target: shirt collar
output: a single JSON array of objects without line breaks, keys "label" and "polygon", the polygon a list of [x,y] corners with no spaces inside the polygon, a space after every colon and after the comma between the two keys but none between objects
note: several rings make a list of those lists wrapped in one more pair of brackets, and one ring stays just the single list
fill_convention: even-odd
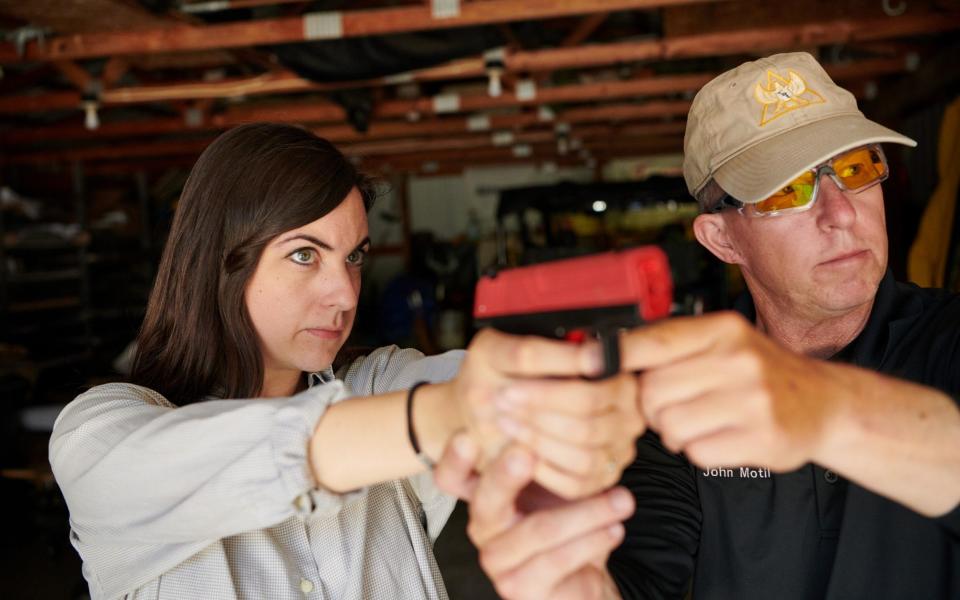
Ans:
[{"label": "shirt collar", "polygon": [[[888,269],[880,282],[868,320],[860,334],[849,344],[830,359],[878,369],[884,360],[892,333],[899,329],[904,321],[919,313],[922,309],[920,298],[908,292],[908,287],[898,283],[894,280],[892,272]],[[744,291],[734,302],[733,309],[752,322],[756,322],[756,309],[749,291]]]},{"label": "shirt collar", "polygon": [[309,373],[307,379],[308,387],[312,387],[315,385],[319,385],[329,383],[336,379],[332,366],[323,370],[315,372]]}]

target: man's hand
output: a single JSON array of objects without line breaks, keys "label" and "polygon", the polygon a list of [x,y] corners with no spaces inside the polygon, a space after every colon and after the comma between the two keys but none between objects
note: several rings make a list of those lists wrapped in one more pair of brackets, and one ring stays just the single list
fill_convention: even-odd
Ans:
[{"label": "man's hand", "polygon": [[467,436],[459,435],[452,439],[434,474],[438,487],[471,503],[468,534],[479,550],[481,566],[490,578],[499,594],[506,599],[595,599],[620,598],[616,588],[605,567],[607,556],[623,539],[624,531],[621,521],[633,513],[633,498],[625,489],[616,488],[589,498],[571,502],[563,500],[532,483],[535,469],[533,455],[521,446],[509,446],[488,467],[480,477],[473,471],[480,452]]},{"label": "man's hand", "polygon": [[641,405],[650,427],[657,431],[666,447],[675,452],[684,451],[690,460],[704,468],[719,466],[764,466],[776,471],[788,471],[816,459],[836,411],[841,409],[837,397],[849,392],[850,383],[841,367],[796,354],[773,342],[736,313],[715,313],[707,316],[671,319],[626,333],[622,339],[624,369],[640,372],[638,389]]}]

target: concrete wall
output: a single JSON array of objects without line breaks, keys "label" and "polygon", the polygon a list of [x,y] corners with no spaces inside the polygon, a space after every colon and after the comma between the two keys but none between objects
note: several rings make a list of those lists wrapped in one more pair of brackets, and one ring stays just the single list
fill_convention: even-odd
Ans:
[{"label": "concrete wall", "polygon": [[414,177],[409,180],[408,189],[412,231],[432,231],[438,239],[450,239],[467,233],[472,213],[482,235],[494,231],[499,189],[551,184],[563,181],[588,182],[593,180],[594,174],[593,169],[585,168],[545,169],[530,165],[517,166],[467,169],[461,176]]}]

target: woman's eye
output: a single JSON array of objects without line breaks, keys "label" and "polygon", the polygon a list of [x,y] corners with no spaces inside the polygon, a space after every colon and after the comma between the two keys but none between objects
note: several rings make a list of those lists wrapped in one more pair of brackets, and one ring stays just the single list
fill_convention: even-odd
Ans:
[{"label": "woman's eye", "polygon": [[314,251],[310,249],[299,249],[291,253],[290,257],[296,264],[307,265],[314,263]]},{"label": "woman's eye", "polygon": [[349,264],[357,266],[361,266],[364,264],[367,253],[367,251],[360,249],[358,249],[353,251],[348,255],[346,260]]}]

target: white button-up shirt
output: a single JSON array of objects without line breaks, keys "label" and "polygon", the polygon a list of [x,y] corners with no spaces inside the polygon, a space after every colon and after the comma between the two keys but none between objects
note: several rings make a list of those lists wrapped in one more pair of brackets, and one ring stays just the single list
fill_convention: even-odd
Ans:
[{"label": "white button-up shirt", "polygon": [[335,494],[315,487],[307,462],[308,439],[328,406],[352,395],[369,395],[408,388],[418,380],[441,381],[451,378],[460,366],[462,351],[428,358],[416,351],[385,347],[353,362],[337,379],[330,370],[310,376],[311,388],[289,399],[208,400],[177,408],[153,390],[122,383],[97,386],[71,402],[58,417],[50,442],[50,463],[70,510],[71,540],[83,560],[83,572],[94,598],[208,599],[397,598],[447,598],[432,552],[432,545],[452,510],[456,500],[435,489],[430,472],[344,494]]}]

